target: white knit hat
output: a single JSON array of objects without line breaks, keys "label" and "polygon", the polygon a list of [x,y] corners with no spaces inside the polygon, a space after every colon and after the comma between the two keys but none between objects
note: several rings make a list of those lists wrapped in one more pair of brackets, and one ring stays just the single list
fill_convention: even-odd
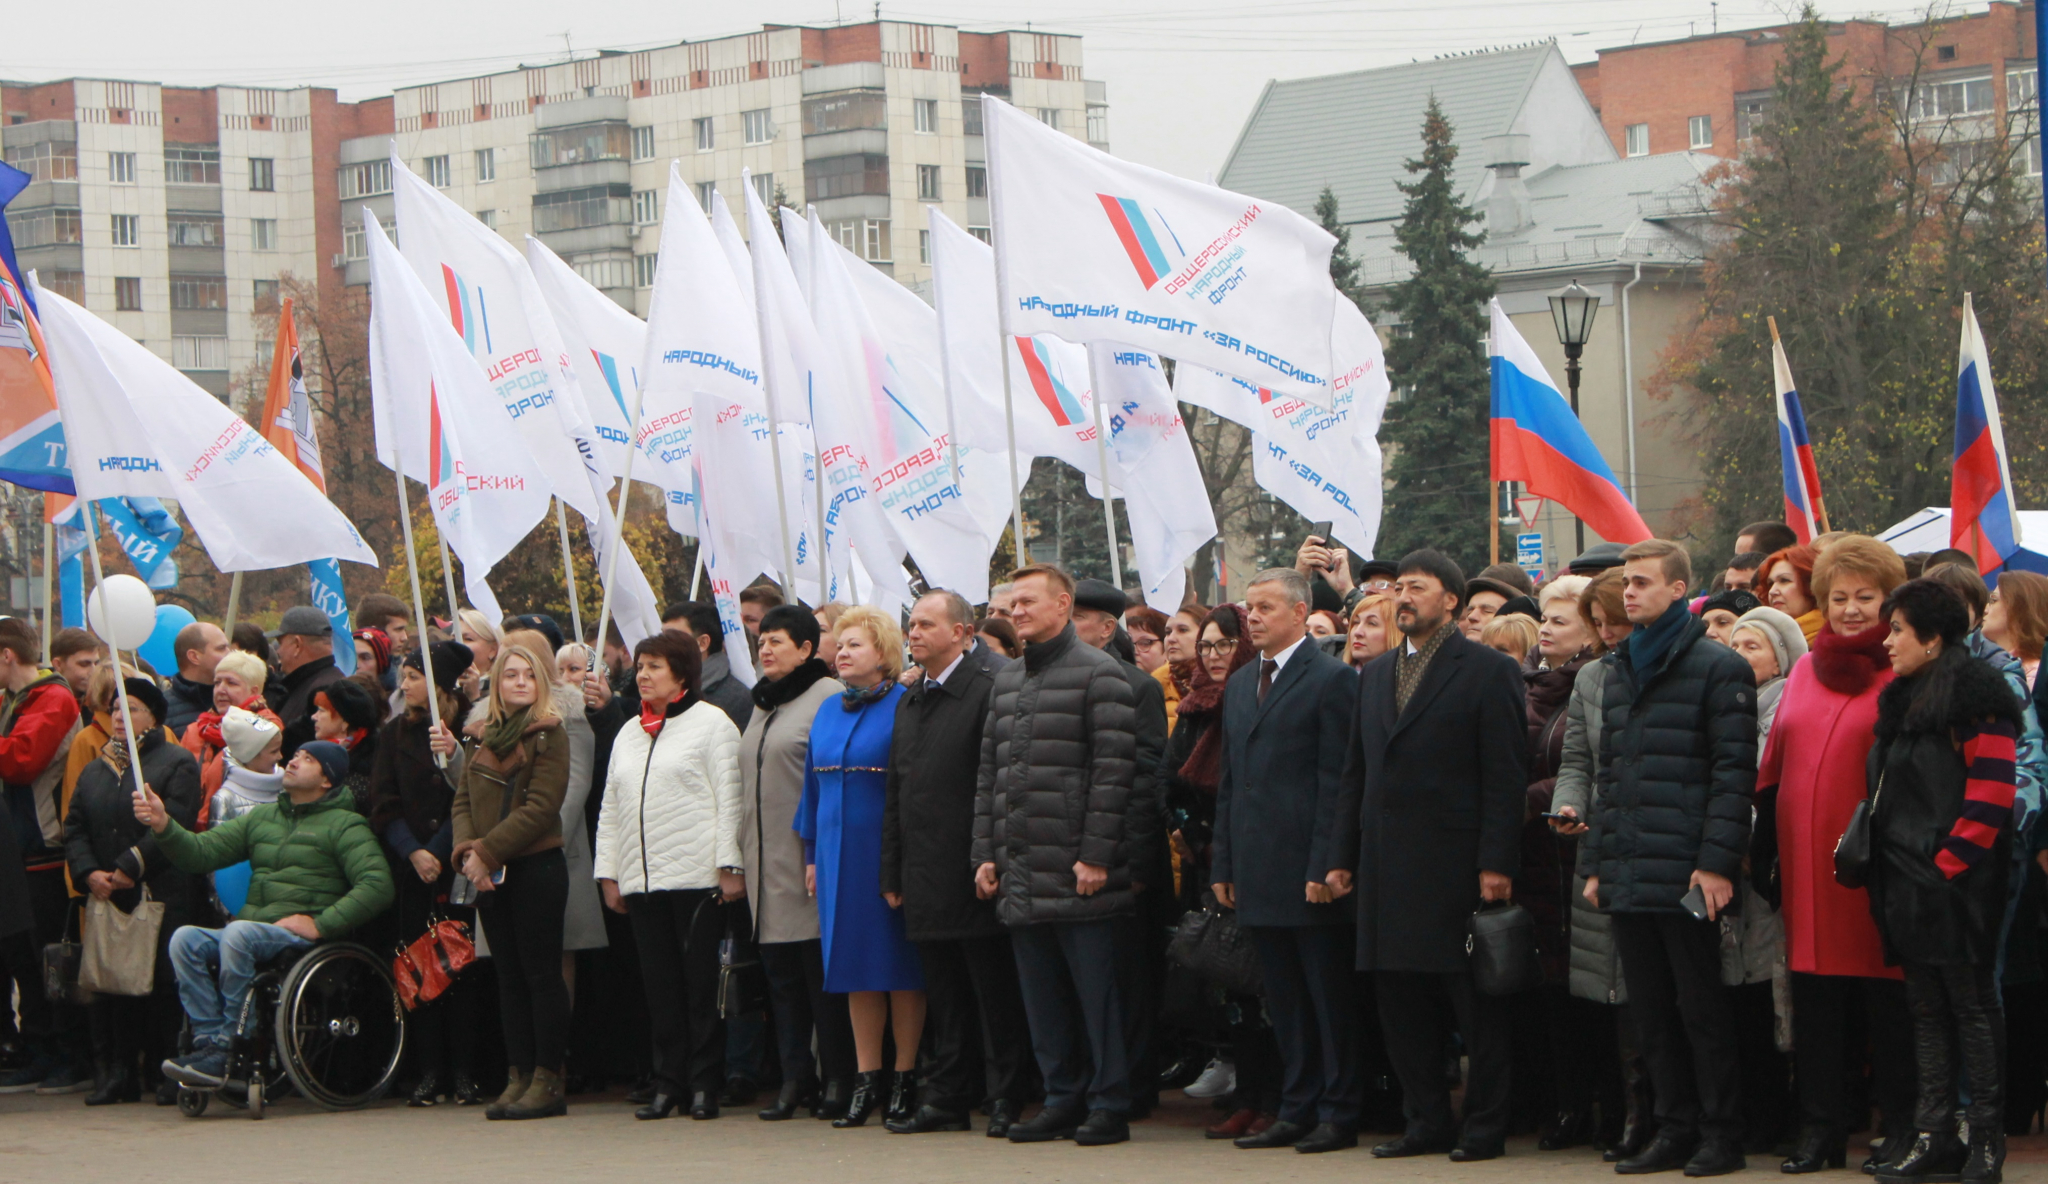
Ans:
[{"label": "white knit hat", "polygon": [[1748,628],[1766,639],[1775,651],[1781,675],[1789,675],[1794,664],[1809,651],[1803,631],[1796,620],[1780,610],[1761,605],[1742,615],[1730,632],[1731,640],[1734,632]]},{"label": "white knit hat", "polygon": [[247,766],[257,759],[281,730],[276,724],[243,708],[233,707],[222,718],[222,732],[228,750],[237,764]]}]

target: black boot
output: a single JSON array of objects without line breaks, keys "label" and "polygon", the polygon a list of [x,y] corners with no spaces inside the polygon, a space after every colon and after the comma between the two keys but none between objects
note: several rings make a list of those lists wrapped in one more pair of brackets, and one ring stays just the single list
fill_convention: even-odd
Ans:
[{"label": "black boot", "polygon": [[774,1103],[758,1112],[757,1117],[764,1121],[784,1121],[794,1118],[800,1107],[809,1106],[815,1111],[819,1103],[818,1098],[819,1085],[815,1078],[806,1078],[802,1080],[785,1080]]},{"label": "black boot", "polygon": [[1846,1135],[1826,1127],[1807,1126],[1802,1132],[1799,1146],[1792,1156],[1781,1162],[1781,1172],[1785,1174],[1805,1174],[1846,1167]]},{"label": "black boot", "polygon": [[858,1073],[845,1113],[831,1122],[835,1128],[862,1127],[884,1101],[883,1074],[880,1070]]},{"label": "black boot", "polygon": [[896,1070],[889,1095],[889,1100],[884,1119],[893,1122],[906,1122],[917,1109],[916,1099],[918,1082],[916,1069]]},{"label": "black boot", "polygon": [[96,1076],[95,1087],[85,1100],[87,1106],[99,1106],[124,1102],[135,1102],[140,1100],[140,1085],[133,1068],[119,1067],[102,1063]]},{"label": "black boot", "polygon": [[1544,1129],[1538,1138],[1537,1149],[1543,1151],[1556,1151],[1579,1146],[1590,1137],[1592,1127],[1591,1114],[1566,1110],[1558,1113]]},{"label": "black boot", "polygon": [[1961,1184],[2002,1184],[2002,1167],[2006,1153],[2006,1133],[1987,1123],[1983,1130],[1976,1124],[1972,1124],[1967,1159],[1961,1171]]},{"label": "black boot", "polygon": [[422,1073],[407,1102],[409,1107],[422,1108],[435,1106],[442,1091],[437,1074],[430,1070]]},{"label": "black boot", "polygon": [[1877,1179],[1895,1184],[1930,1182],[1953,1184],[1959,1177],[1970,1150],[1951,1132],[1924,1132],[1920,1131],[1902,1155],[1886,1157],[1890,1161],[1878,1168],[1875,1174]]},{"label": "black boot", "polygon": [[454,1074],[451,1094],[454,1104],[458,1106],[473,1106],[483,1102],[483,1091],[468,1070],[458,1069]]},{"label": "black boot", "polygon": [[812,1118],[821,1120],[838,1119],[847,1113],[852,1087],[851,1082],[844,1078],[833,1078],[826,1080],[817,1101],[811,1107]]},{"label": "black boot", "polygon": [[1603,1153],[1603,1160],[1612,1163],[1634,1158],[1648,1147],[1656,1131],[1652,1091],[1646,1067],[1640,1057],[1626,1057],[1623,1062],[1626,1116],[1620,1138]]}]

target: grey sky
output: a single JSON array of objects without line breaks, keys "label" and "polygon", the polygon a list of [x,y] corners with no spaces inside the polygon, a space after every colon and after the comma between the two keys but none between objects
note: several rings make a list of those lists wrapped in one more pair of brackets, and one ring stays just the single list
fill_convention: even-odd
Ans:
[{"label": "grey sky", "polygon": [[[951,24],[974,30],[1029,27],[1084,36],[1085,74],[1109,86],[1112,149],[1119,155],[1200,179],[1217,170],[1265,80],[1330,73],[1556,37],[1571,61],[1590,60],[1599,48],[1706,33],[1717,18],[1723,30],[1781,22],[1798,5],[1784,0],[1412,0],[906,0],[880,5],[883,17]],[[565,4],[558,0],[356,0],[340,3],[256,0],[86,0],[78,3],[11,4],[0,54],[0,77],[15,82],[91,75],[190,84],[331,85],[347,100],[385,95],[393,86],[457,78],[604,48],[636,48],[747,31],[760,23],[815,24],[872,19],[873,0],[756,0],[748,4],[631,0]],[[1927,4],[1895,1],[1822,2],[1829,17],[1880,15],[1896,19],[1925,12]],[[1981,2],[1945,5],[1949,11],[1983,11]]]}]

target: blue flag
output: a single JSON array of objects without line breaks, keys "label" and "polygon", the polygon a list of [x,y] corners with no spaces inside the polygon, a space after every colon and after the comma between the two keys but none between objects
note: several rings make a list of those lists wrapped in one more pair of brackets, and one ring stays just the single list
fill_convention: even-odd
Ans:
[{"label": "blue flag", "polygon": [[307,564],[310,576],[312,604],[329,616],[333,630],[333,656],[336,668],[346,675],[353,674],[357,666],[349,614],[338,559],[313,560]]}]

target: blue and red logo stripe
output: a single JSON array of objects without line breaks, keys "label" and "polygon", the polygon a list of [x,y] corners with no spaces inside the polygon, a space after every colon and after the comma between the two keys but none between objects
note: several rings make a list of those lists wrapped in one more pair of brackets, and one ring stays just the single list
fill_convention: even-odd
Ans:
[{"label": "blue and red logo stripe", "polygon": [[490,350],[489,332],[482,291],[479,287],[474,293],[474,305],[470,287],[451,266],[444,263],[441,267],[451,323],[473,355],[476,351],[476,338],[479,331],[483,333],[486,353]]},{"label": "blue and red logo stripe", "polygon": [[430,385],[430,457],[429,488],[438,488],[447,480],[454,476],[456,470],[451,444],[444,431],[437,387]]},{"label": "blue and red logo stripe", "polygon": [[1140,207],[1131,199],[1105,194],[1097,194],[1110,222],[1146,289],[1153,287],[1171,270],[1158,237]]},{"label": "blue and red logo stripe", "polygon": [[1042,345],[1032,338],[1019,336],[1015,341],[1035,395],[1060,427],[1074,426],[1085,422],[1086,414],[1077,396],[1052,371]]}]

